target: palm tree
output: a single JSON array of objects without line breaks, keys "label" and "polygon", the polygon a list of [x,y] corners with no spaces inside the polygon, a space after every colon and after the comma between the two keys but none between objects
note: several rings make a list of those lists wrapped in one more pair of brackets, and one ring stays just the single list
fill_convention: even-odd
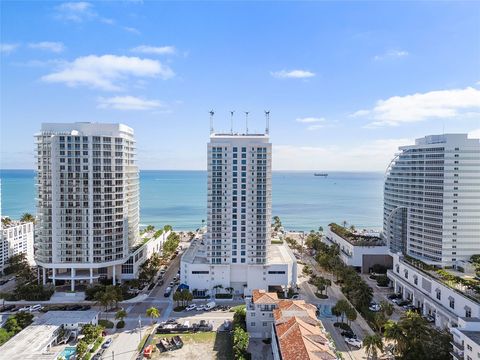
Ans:
[{"label": "palm tree", "polygon": [[151,307],[146,310],[146,315],[152,319],[152,324],[154,323],[154,319],[159,317],[160,315],[160,313],[158,309],[154,307]]},{"label": "palm tree", "polygon": [[330,279],[324,278],[324,282],[325,290],[326,295],[328,295],[328,286],[329,288],[332,284],[332,281]]},{"label": "palm tree", "polygon": [[173,300],[177,302],[177,308],[180,304],[181,299],[182,301],[182,293],[178,291],[177,291],[175,292],[174,292],[173,296]]},{"label": "palm tree", "polygon": [[367,356],[371,357],[372,360],[376,360],[378,356],[378,351],[382,352],[383,350],[383,341],[381,336],[377,334],[373,334],[375,335],[369,335],[365,337],[363,341],[363,345],[364,345],[366,350]]},{"label": "palm tree", "polygon": [[115,316],[115,319],[118,320],[123,321],[123,319],[127,316],[127,312],[124,310],[122,309],[118,311],[117,312]]},{"label": "palm tree", "polygon": [[32,214],[28,213],[24,213],[21,218],[20,221],[25,222],[31,222],[35,223],[36,222],[35,218]]},{"label": "palm tree", "polygon": [[369,305],[372,299],[373,295],[373,289],[365,283],[360,282],[362,283],[359,283],[357,288],[353,291],[353,299],[352,299],[357,308],[367,308]]},{"label": "palm tree", "polygon": [[351,326],[351,322],[356,320],[357,318],[357,314],[356,310],[352,307],[349,307],[345,313],[347,318],[347,322],[348,320],[350,322],[349,326],[350,324]]},{"label": "palm tree", "polygon": [[385,338],[389,340],[393,340],[396,344],[396,353],[402,354],[406,349],[408,342],[402,328],[399,323],[389,320],[385,324],[384,328],[385,328],[384,334]]},{"label": "palm tree", "polygon": [[390,303],[385,300],[381,300],[383,301],[380,301],[380,305],[382,310],[385,314],[386,315],[390,317],[393,314],[394,308],[393,304]]},{"label": "palm tree", "polygon": [[319,226],[318,231],[321,233],[323,233],[324,230],[322,226]]},{"label": "palm tree", "polygon": [[217,286],[216,284],[213,288],[215,291],[215,296],[217,293],[218,289],[223,289],[223,285],[219,284]]},{"label": "palm tree", "polygon": [[349,229],[350,229],[351,232],[354,232],[355,230],[355,226],[352,224]]},{"label": "palm tree", "polygon": [[342,221],[342,224],[345,229],[347,225],[347,221],[343,220],[345,221]]}]

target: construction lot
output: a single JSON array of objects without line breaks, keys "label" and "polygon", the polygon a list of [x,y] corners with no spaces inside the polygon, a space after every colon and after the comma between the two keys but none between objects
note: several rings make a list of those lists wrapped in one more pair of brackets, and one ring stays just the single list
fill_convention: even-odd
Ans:
[{"label": "construction lot", "polygon": [[152,359],[208,359],[229,360],[233,359],[231,339],[229,332],[201,332],[197,333],[167,334],[156,334],[152,344],[157,344],[163,338],[170,338],[179,335],[183,342],[183,347],[179,349],[161,353],[157,347],[152,355]]}]

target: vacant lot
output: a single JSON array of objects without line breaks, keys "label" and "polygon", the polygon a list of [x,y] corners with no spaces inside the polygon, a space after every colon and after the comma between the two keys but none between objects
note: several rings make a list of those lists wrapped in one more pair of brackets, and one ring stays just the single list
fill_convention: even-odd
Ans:
[{"label": "vacant lot", "polygon": [[180,349],[162,353],[157,349],[151,359],[204,359],[233,360],[231,339],[229,333],[205,332],[198,332],[200,333],[186,334],[160,334],[155,336],[154,343],[157,344],[161,338],[167,338],[179,335],[184,343],[184,346]]}]

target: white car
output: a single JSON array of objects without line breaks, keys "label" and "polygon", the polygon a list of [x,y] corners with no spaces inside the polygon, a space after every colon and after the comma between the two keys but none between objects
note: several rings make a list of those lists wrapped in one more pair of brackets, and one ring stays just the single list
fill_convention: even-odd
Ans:
[{"label": "white car", "polygon": [[43,308],[43,306],[39,304],[35,304],[37,305],[33,305],[30,309],[31,312],[38,311],[42,310]]},{"label": "white car", "polygon": [[26,307],[21,308],[17,311],[22,312],[29,312],[31,311],[31,307],[30,306],[26,306]]},{"label": "white car", "polygon": [[381,306],[378,304],[372,304],[369,306],[369,310],[375,312],[379,312],[381,310]]},{"label": "white car", "polygon": [[205,305],[200,305],[198,306],[197,306],[196,310],[199,311],[204,311],[205,309]]},{"label": "white car", "polygon": [[197,306],[196,304],[191,304],[187,306],[185,310],[188,311],[194,310],[198,307]]},{"label": "white car", "polygon": [[362,346],[362,341],[359,340],[355,338],[345,338],[345,342],[352,346],[359,348],[363,347]]}]

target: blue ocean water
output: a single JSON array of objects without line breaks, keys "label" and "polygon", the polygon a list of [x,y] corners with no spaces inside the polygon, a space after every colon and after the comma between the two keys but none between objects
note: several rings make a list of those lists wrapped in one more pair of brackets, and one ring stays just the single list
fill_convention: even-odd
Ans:
[{"label": "blue ocean water", "polygon": [[[358,227],[381,228],[382,221],[383,173],[351,172],[330,172],[328,177],[315,177],[312,172],[292,172],[274,171],[272,178],[272,215],[278,215],[287,229],[308,231],[326,225],[331,222],[340,222],[345,221]],[[205,171],[178,171],[153,170],[140,172],[140,206],[141,224],[151,224],[157,226],[170,224],[179,230],[188,230],[198,228],[206,217],[206,197],[207,175]],[[2,215],[18,218],[25,212],[35,213],[34,170],[0,170],[1,186]]]}]

